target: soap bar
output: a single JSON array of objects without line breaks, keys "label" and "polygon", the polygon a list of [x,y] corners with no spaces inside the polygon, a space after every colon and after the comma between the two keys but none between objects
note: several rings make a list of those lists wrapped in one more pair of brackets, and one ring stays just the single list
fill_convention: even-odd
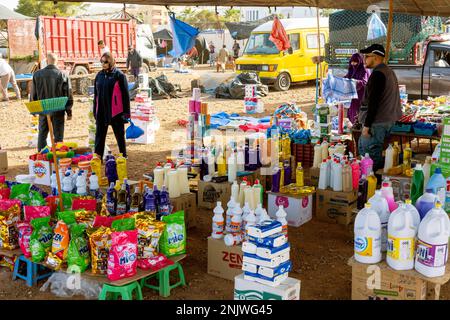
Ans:
[{"label": "soap bar", "polygon": [[258,225],[248,227],[247,232],[249,236],[259,238],[265,238],[273,235],[282,231],[282,226],[280,222],[278,221],[273,221],[267,220]]}]

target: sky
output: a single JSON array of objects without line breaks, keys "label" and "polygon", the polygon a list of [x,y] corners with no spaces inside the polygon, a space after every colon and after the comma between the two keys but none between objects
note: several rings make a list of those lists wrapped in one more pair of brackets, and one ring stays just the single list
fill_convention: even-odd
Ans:
[{"label": "sky", "polygon": [[[0,0],[0,4],[5,6],[12,10],[16,8],[19,1],[20,0]],[[122,4],[118,4],[102,3],[96,3],[96,6],[102,6],[106,7],[117,6],[122,6]]]}]

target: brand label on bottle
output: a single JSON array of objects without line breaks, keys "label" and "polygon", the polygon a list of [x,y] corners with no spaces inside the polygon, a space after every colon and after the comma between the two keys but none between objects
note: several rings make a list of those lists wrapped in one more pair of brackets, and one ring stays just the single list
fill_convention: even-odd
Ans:
[{"label": "brand label on bottle", "polygon": [[139,212],[139,207],[130,207],[130,208],[129,212],[133,212],[136,213],[134,212]]},{"label": "brand label on bottle", "polygon": [[115,213],[115,203],[113,202],[107,202],[106,204],[108,212],[112,215],[116,214]]},{"label": "brand label on bottle", "polygon": [[213,233],[219,234],[223,234],[224,223],[223,221],[221,222],[213,222],[212,225],[212,229]]},{"label": "brand label on bottle", "polygon": [[159,208],[159,212],[160,216],[165,216],[170,214],[170,206],[168,205],[161,205]]},{"label": "brand label on bottle", "polygon": [[412,261],[414,258],[414,246],[415,242],[414,238],[397,238],[392,236],[388,236],[387,256],[388,254],[392,259],[400,261]]},{"label": "brand label on bottle", "polygon": [[381,224],[381,245],[382,251],[386,251],[387,250],[388,234],[388,222],[386,221]]},{"label": "brand label on bottle", "polygon": [[365,256],[369,257],[373,256],[373,238],[371,237],[356,237],[354,243],[354,245],[355,253],[361,256]]},{"label": "brand label on bottle", "polygon": [[440,267],[445,266],[447,259],[447,255],[448,245],[447,243],[439,245],[432,245],[418,239],[416,255],[416,263],[420,263],[426,266],[431,267]]},{"label": "brand label on bottle", "polygon": [[126,205],[125,203],[123,204],[118,204],[117,206],[116,213],[117,215],[121,215],[126,213]]},{"label": "brand label on bottle", "polygon": [[240,229],[241,223],[231,222],[230,227],[230,232],[233,233],[237,233],[241,231]]}]

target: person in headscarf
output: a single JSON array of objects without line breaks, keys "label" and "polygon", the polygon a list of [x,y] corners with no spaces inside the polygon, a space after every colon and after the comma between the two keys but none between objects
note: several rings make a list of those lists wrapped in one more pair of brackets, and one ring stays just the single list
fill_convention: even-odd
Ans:
[{"label": "person in headscarf", "polygon": [[370,71],[364,67],[364,60],[361,54],[355,52],[350,59],[349,64],[348,71],[345,78],[358,80],[356,86],[358,95],[358,99],[353,99],[347,113],[347,116],[353,125],[357,120],[357,116],[361,106],[361,103],[364,97],[364,93],[367,82],[370,75]]}]

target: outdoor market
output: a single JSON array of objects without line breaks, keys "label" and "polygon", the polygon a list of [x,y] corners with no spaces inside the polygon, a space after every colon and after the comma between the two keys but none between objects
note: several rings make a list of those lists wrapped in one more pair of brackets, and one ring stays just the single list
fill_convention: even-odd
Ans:
[{"label": "outdoor market", "polygon": [[149,0],[94,2],[19,0],[15,4],[0,0],[0,122],[0,299],[15,300],[442,300],[450,299],[448,248],[450,233],[450,33],[450,8],[445,1],[393,0],[375,3],[371,1],[277,1],[277,8],[262,0],[240,1]]}]

